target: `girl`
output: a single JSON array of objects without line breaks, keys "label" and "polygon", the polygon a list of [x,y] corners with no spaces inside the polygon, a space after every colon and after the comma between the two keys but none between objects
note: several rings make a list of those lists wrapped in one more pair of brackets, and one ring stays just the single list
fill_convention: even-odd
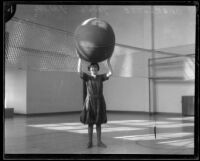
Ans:
[{"label": "girl", "polygon": [[89,139],[88,146],[86,147],[91,148],[93,145],[92,141],[93,131],[93,125],[96,124],[97,138],[97,146],[102,147],[106,147],[106,146],[101,140],[101,124],[106,123],[107,123],[106,106],[106,105],[103,94],[103,81],[108,80],[109,78],[112,74],[112,68],[110,63],[110,59],[107,60],[107,62],[109,70],[107,74],[104,74],[98,75],[99,67],[100,66],[96,63],[91,63],[88,67],[89,74],[82,72],[81,65],[81,60],[79,57],[78,64],[78,72],[80,73],[80,77],[86,82],[87,90],[87,95],[84,103],[83,110],[81,113],[80,120],[83,124],[88,124],[88,133]]}]

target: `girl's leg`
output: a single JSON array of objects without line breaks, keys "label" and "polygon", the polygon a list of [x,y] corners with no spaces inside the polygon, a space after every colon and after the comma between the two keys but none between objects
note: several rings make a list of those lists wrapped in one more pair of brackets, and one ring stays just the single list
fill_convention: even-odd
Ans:
[{"label": "girl's leg", "polygon": [[97,136],[97,146],[102,147],[106,147],[106,146],[101,140],[101,124],[97,124],[96,126]]},{"label": "girl's leg", "polygon": [[90,148],[94,145],[92,143],[93,133],[93,124],[89,124],[88,127],[88,135],[89,137],[88,148]]}]

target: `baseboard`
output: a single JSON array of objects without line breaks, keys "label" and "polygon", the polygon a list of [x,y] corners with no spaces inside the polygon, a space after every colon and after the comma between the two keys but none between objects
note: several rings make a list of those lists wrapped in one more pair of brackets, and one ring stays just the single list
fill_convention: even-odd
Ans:
[{"label": "baseboard", "polygon": [[150,114],[148,112],[142,111],[127,111],[113,110],[107,110],[108,113],[112,113],[121,114],[119,113],[124,114]]},{"label": "baseboard", "polygon": [[66,112],[58,112],[44,113],[32,113],[24,114],[18,113],[14,113],[15,116],[29,116],[27,117],[32,116],[46,116],[61,115],[76,114],[78,114],[82,111],[70,111]]},{"label": "baseboard", "polygon": [[[157,112],[154,114],[165,115],[178,116],[183,116],[182,113],[178,113],[168,112]],[[152,112],[152,114],[153,114],[153,113]]]},{"label": "baseboard", "polygon": [[[107,110],[107,113],[110,114],[132,114],[151,115],[149,114],[156,115],[164,115],[179,116],[183,116],[182,113],[177,113],[163,112],[159,112],[151,113],[143,111],[121,111],[111,110]],[[44,113],[32,113],[26,114],[14,113],[15,116],[29,116],[27,117],[32,116],[46,116],[61,115],[79,114],[80,114],[81,111],[69,111],[67,112],[60,112]]]},{"label": "baseboard", "polygon": [[178,116],[182,116],[182,113],[178,113],[168,112],[158,112],[152,113],[154,112],[149,113],[151,112],[141,111],[120,111],[112,110],[108,110],[106,111],[110,113],[125,114],[137,114],[148,115],[152,114],[153,115],[159,114],[160,115],[169,115]]}]

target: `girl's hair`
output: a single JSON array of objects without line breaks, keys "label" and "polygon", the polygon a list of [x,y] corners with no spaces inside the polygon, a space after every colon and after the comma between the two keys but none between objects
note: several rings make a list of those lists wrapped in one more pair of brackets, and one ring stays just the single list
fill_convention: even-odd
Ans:
[{"label": "girl's hair", "polygon": [[90,71],[90,69],[92,66],[96,66],[99,72],[99,67],[98,63],[91,63],[88,67],[88,71]]}]

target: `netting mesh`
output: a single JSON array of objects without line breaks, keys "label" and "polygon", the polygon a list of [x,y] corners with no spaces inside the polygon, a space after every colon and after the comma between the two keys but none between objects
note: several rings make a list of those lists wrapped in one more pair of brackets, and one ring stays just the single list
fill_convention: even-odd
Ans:
[{"label": "netting mesh", "polygon": [[31,69],[40,70],[57,71],[55,70],[64,71],[76,71],[77,65],[77,58],[75,54],[75,48],[73,42],[73,37],[65,33],[53,30],[36,25],[31,24],[24,22],[20,22],[20,20],[15,19],[10,22],[12,27],[13,28],[9,34],[9,40],[7,33],[6,39],[8,39],[6,47],[6,63],[14,65],[23,69]]},{"label": "netting mesh", "polygon": [[195,78],[195,55],[193,54],[191,55],[186,56],[182,56],[166,57],[153,59],[149,59],[149,77],[153,79],[162,80],[194,80]]}]

